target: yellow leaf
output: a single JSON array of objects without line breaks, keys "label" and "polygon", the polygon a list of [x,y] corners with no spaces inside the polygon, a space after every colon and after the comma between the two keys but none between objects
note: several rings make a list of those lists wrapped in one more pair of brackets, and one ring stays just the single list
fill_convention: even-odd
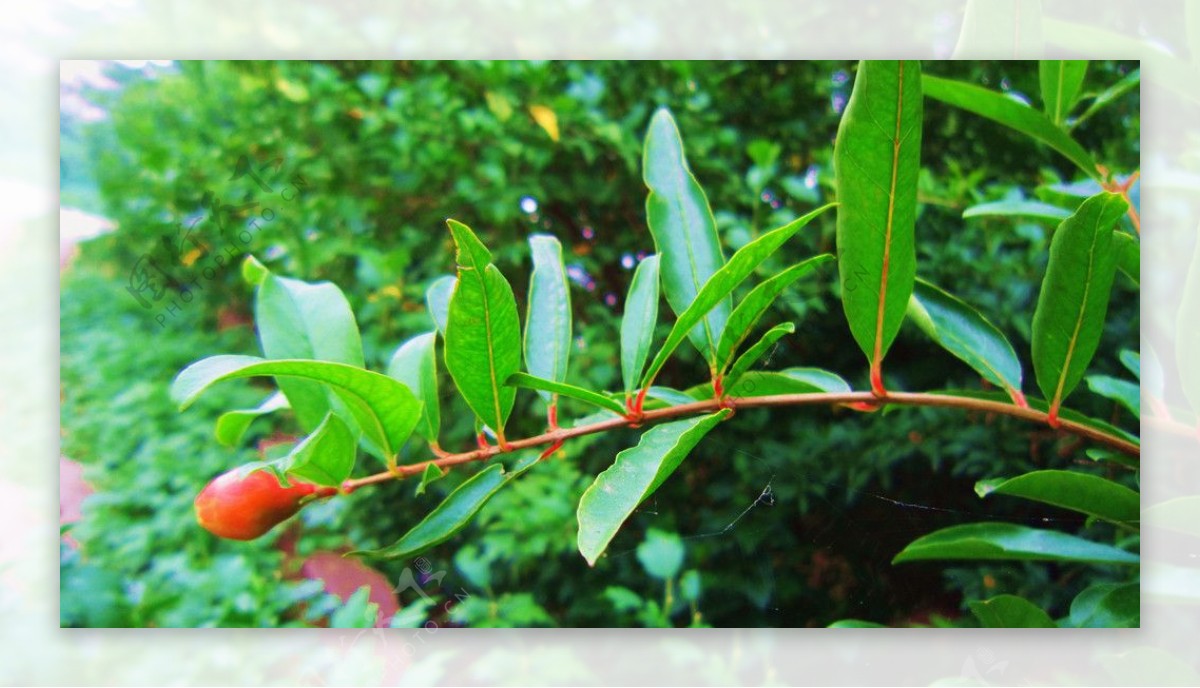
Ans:
[{"label": "yellow leaf", "polygon": [[194,248],[190,251],[181,257],[181,261],[184,266],[189,267],[193,265],[199,257],[203,256],[203,252],[198,248]]},{"label": "yellow leaf", "polygon": [[533,105],[529,107],[530,113],[537,124],[544,129],[553,141],[559,142],[559,129],[556,115],[553,110],[545,106],[539,105]]},{"label": "yellow leaf", "polygon": [[501,122],[505,122],[513,115],[513,108],[511,103],[505,95],[491,91],[486,91],[485,96],[488,108]]}]

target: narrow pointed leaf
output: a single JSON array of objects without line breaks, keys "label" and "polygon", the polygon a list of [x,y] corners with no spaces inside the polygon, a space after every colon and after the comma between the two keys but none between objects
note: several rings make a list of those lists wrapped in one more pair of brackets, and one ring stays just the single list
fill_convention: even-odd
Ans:
[{"label": "narrow pointed leaf", "polygon": [[1126,232],[1114,230],[1113,235],[1113,241],[1116,254],[1117,268],[1129,278],[1135,285],[1140,286],[1140,244],[1138,240]]},{"label": "narrow pointed leaf", "polygon": [[706,434],[730,413],[727,408],[716,413],[655,426],[642,435],[637,446],[624,450],[618,454],[613,465],[600,474],[584,493],[578,505],[578,548],[591,567],[595,564],[621,526],[641,502],[650,496],[675,470]]},{"label": "narrow pointed leaf", "polygon": [[764,333],[762,337],[736,360],[730,368],[724,382],[727,389],[732,390],[740,378],[754,366],[760,358],[772,350],[778,340],[787,335],[795,332],[795,323],[787,322],[776,326]]},{"label": "narrow pointed leaf", "polygon": [[[726,396],[736,400],[757,397],[787,394],[812,394],[821,393],[825,390],[809,381],[791,376],[783,372],[767,371],[748,371],[726,388]],[[699,399],[712,399],[713,392],[710,384],[702,384],[689,389],[688,393]]]},{"label": "narrow pointed leaf", "polygon": [[1097,112],[1118,99],[1129,91],[1140,86],[1140,69],[1135,69],[1120,80],[1096,96],[1092,102],[1082,114],[1071,123],[1072,128],[1077,127]]},{"label": "narrow pointed leaf", "polygon": [[437,279],[431,284],[426,293],[426,301],[429,312],[439,333],[444,337],[449,311],[450,299],[458,279],[454,276],[447,275]]},{"label": "narrow pointed leaf", "polygon": [[337,415],[330,413],[316,429],[290,452],[280,463],[280,469],[288,474],[319,485],[336,487],[349,477],[355,463],[357,441],[352,431]]},{"label": "narrow pointed leaf", "polygon": [[1081,592],[1072,602],[1068,618],[1064,620],[1063,626],[1074,628],[1140,628],[1140,587],[1138,583],[1105,583],[1092,586]]},{"label": "narrow pointed leaf", "polygon": [[1063,533],[998,522],[982,522],[949,527],[924,536],[912,542],[893,558],[892,564],[929,560],[1014,560],[1074,562],[1101,564],[1138,564],[1139,556],[1123,550]]},{"label": "narrow pointed leaf", "polygon": [[1119,354],[1119,359],[1123,366],[1140,381],[1141,375],[1140,354],[1136,351],[1128,349],[1123,349]]},{"label": "narrow pointed leaf", "polygon": [[476,415],[501,438],[515,399],[515,390],[503,383],[514,373],[519,372],[521,353],[520,325],[512,289],[501,273],[490,261],[491,255],[466,225],[450,219],[448,223],[458,249],[457,257],[459,268],[458,280],[451,297],[445,336],[445,357],[446,367],[468,405]]},{"label": "narrow pointed leaf", "polygon": [[254,420],[263,415],[282,409],[289,408],[287,398],[280,392],[276,392],[266,399],[257,408],[229,411],[219,416],[215,428],[215,435],[220,444],[231,447],[238,445],[246,431]]},{"label": "narrow pointed leaf", "polygon": [[835,142],[834,160],[839,206],[836,237],[843,307],[853,336],[870,362],[873,390],[882,391],[881,363],[901,326],[912,290],[915,273],[914,227],[916,215],[922,120],[921,73],[918,61],[862,61]]},{"label": "narrow pointed leaf", "polygon": [[1030,200],[1013,200],[983,203],[967,208],[961,216],[965,219],[990,216],[1004,216],[1027,217],[1058,222],[1070,216],[1071,210],[1048,203]]},{"label": "narrow pointed leaf", "polygon": [[[566,378],[572,331],[571,313],[568,284],[562,259],[562,250],[558,239],[548,235],[533,235],[529,239],[533,261],[533,271],[530,278],[528,302],[524,336],[525,366],[531,375],[562,383]],[[550,402],[551,392],[539,391],[544,401]]]},{"label": "narrow pointed leaf", "polygon": [[[662,286],[669,305],[680,316],[689,308],[706,282],[725,262],[716,229],[716,224],[705,193],[688,166],[679,131],[668,109],[659,109],[652,118],[645,142],[643,166],[644,181],[650,192],[646,202],[647,220],[661,263]],[[705,359],[711,359],[730,309],[728,296],[718,299],[686,332]]]},{"label": "narrow pointed leaf", "polygon": [[993,495],[1007,495],[1036,501],[1071,510],[1111,522],[1137,528],[1140,518],[1140,496],[1131,489],[1110,480],[1095,475],[1075,471],[1053,470],[1039,470],[1009,479],[996,479],[980,481],[976,484],[976,492],[982,497]]},{"label": "narrow pointed leaf", "polygon": [[1115,269],[1116,257],[1112,241],[1112,227],[1126,211],[1128,205],[1119,195],[1103,193],[1090,198],[1056,230],[1050,246],[1049,261],[1034,315],[1032,330],[1032,357],[1038,384],[1051,405],[1052,416],[1082,378],[1098,346],[1108,305]]},{"label": "narrow pointed leaf", "polygon": [[659,285],[660,256],[652,255],[642,260],[636,268],[629,289],[621,326],[621,352],[622,372],[625,394],[629,395],[637,385],[648,358],[657,319],[660,290]]},{"label": "narrow pointed leaf", "polygon": [[1086,382],[1090,390],[1095,393],[1117,402],[1130,411],[1135,417],[1140,419],[1140,387],[1135,383],[1105,375],[1091,375],[1086,378]]},{"label": "narrow pointed leaf", "polygon": [[640,386],[645,387],[653,381],[669,357],[692,329],[716,304],[720,303],[786,241],[815,217],[833,205],[825,205],[784,226],[769,232],[739,249],[722,268],[715,273],[704,285],[690,306],[681,314],[644,375]]},{"label": "narrow pointed leaf", "polygon": [[416,432],[431,443],[437,443],[440,430],[440,408],[435,355],[436,333],[430,332],[413,337],[402,344],[393,355],[387,367],[387,374],[404,384],[422,403],[421,419],[416,427]]},{"label": "narrow pointed leaf", "polygon": [[426,466],[415,492],[416,497],[422,495],[426,492],[428,485],[448,475],[448,471],[442,469],[435,464],[431,463]]},{"label": "narrow pointed leaf", "polygon": [[520,460],[511,471],[506,473],[500,464],[490,465],[464,482],[428,515],[391,546],[377,550],[353,552],[353,554],[378,559],[395,559],[414,556],[447,540],[467,525],[484,505],[504,486],[536,463],[536,456]]},{"label": "narrow pointed leaf", "polygon": [[839,375],[823,369],[808,367],[792,367],[780,372],[785,375],[796,380],[807,383],[826,393],[847,393],[853,390],[847,381]]},{"label": "narrow pointed leaf", "polygon": [[1021,393],[1022,373],[1020,362],[1011,345],[1002,333],[973,308],[952,295],[925,281],[917,279],[909,306],[909,316],[921,330],[949,352],[967,364],[988,381],[1006,390],[1016,403],[1025,403]]},{"label": "narrow pointed leaf", "polygon": [[1076,102],[1085,77],[1088,66],[1088,60],[1044,60],[1039,63],[1039,79],[1045,113],[1054,123],[1060,126],[1064,125],[1067,117]]},{"label": "narrow pointed leaf", "polygon": [[[684,392],[670,388],[658,386],[651,386],[647,393],[648,399],[652,399],[661,402],[663,406],[674,406],[692,403],[698,400]],[[711,391],[710,385],[703,385],[707,388]],[[652,407],[647,403],[647,408]]]},{"label": "narrow pointed leaf", "polygon": [[1089,176],[1095,178],[1099,177],[1095,161],[1085,149],[1045,115],[1031,107],[1003,94],[970,84],[924,74],[922,78],[923,93],[929,97],[987,118],[1020,132],[1039,142],[1049,146],[1065,156]]},{"label": "narrow pointed leaf", "polygon": [[[1059,408],[1059,417],[1126,440],[1136,445],[1141,443],[1137,436],[1099,419],[1093,418],[1068,408],[1063,407]],[[936,395],[941,394],[1002,402],[1009,401],[1009,397],[1003,392],[974,389],[951,389],[930,391],[926,393]],[[1026,396],[1026,401],[1030,409],[1048,413],[1050,407],[1048,402],[1036,396]],[[901,412],[904,407],[900,406],[892,406],[885,409],[883,413],[896,412]]]},{"label": "narrow pointed leaf", "polygon": [[807,260],[792,266],[755,286],[731,313],[719,343],[717,353],[718,371],[722,372],[729,369],[737,350],[746,339],[760,318],[784,290],[799,278],[812,270],[833,259],[832,255],[824,254]]},{"label": "narrow pointed leaf", "polygon": [[171,397],[185,410],[198,395],[214,383],[230,379],[261,376],[272,376],[278,378],[297,378],[328,385],[347,406],[370,444],[386,457],[394,456],[415,428],[420,416],[421,404],[406,386],[388,376],[344,364],[324,361],[294,360],[270,361],[250,356],[213,356],[192,364],[179,373],[172,385]]},{"label": "narrow pointed leaf", "polygon": [[573,385],[537,377],[523,373],[515,373],[507,379],[506,384],[540,391],[572,398],[606,409],[620,415],[625,415],[625,410],[621,403],[616,400],[602,394]]},{"label": "narrow pointed leaf", "polygon": [[970,609],[984,628],[1057,628],[1056,624],[1044,610],[1021,597],[1005,594],[983,601],[969,601]]}]

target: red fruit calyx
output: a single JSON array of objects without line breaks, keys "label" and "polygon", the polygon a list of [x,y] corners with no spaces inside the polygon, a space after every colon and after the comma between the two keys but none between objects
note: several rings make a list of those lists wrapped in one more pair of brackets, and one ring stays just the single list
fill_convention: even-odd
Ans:
[{"label": "red fruit calyx", "polygon": [[[319,493],[316,485],[293,480],[291,487],[283,487],[275,476],[269,472],[260,470],[247,473],[239,468],[222,474],[210,482],[195,499],[196,516],[200,525],[213,534],[223,538],[238,540],[251,540],[261,536],[299,511],[307,497]],[[329,490],[320,488],[322,494]]]}]

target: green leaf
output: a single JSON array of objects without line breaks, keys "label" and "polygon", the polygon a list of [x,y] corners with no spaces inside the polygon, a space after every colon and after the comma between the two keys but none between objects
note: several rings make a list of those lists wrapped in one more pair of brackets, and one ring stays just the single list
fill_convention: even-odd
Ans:
[{"label": "green leaf", "polygon": [[416,555],[447,540],[467,525],[484,505],[506,484],[536,464],[536,454],[517,462],[512,471],[506,473],[500,464],[491,465],[466,480],[458,487],[426,517],[391,546],[377,550],[355,552],[352,554],[379,559],[394,559]]},{"label": "green leaf", "polygon": [[[726,387],[726,396],[736,400],[748,398],[786,394],[809,394],[822,393],[826,390],[805,379],[794,377],[783,371],[749,371],[739,376],[736,380]],[[714,394],[710,384],[702,384],[686,390],[698,399],[711,399]]]},{"label": "green leaf", "polygon": [[[526,368],[531,375],[562,383],[566,378],[571,340],[572,320],[568,284],[562,260],[562,250],[558,239],[548,235],[532,235],[529,239],[533,262],[533,269],[530,279],[524,338],[524,351]],[[541,395],[544,401],[551,402],[552,394],[542,391]]]},{"label": "green leaf", "polygon": [[718,372],[725,372],[732,363],[737,350],[749,335],[757,322],[779,295],[798,278],[826,262],[833,259],[832,255],[824,254],[799,263],[755,286],[737,306],[729,317],[718,346],[716,358],[718,365]]},{"label": "green leaf", "polygon": [[259,261],[252,255],[247,255],[242,264],[242,269],[241,273],[243,278],[246,283],[252,286],[259,286],[267,276],[271,274],[270,270]]},{"label": "green leaf", "polygon": [[685,551],[683,543],[677,534],[656,529],[651,527],[646,534],[646,538],[638,547],[636,551],[637,558],[649,575],[660,580],[668,580],[674,578],[682,567]]},{"label": "green leaf", "polygon": [[1138,459],[1105,447],[1089,447],[1085,449],[1085,455],[1090,459],[1097,462],[1103,461],[1117,464],[1131,469],[1138,470],[1140,466]]},{"label": "green leaf", "polygon": [[612,466],[599,474],[580,499],[577,512],[579,550],[592,567],[621,526],[641,502],[650,496],[674,471],[706,434],[731,412],[727,408],[716,413],[658,425],[644,433],[636,446],[619,452]]},{"label": "green leaf", "polygon": [[1115,229],[1113,235],[1113,241],[1116,254],[1117,268],[1129,278],[1136,286],[1140,286],[1140,241],[1129,234]]},{"label": "green leaf", "polygon": [[426,492],[428,485],[446,476],[449,472],[442,469],[434,463],[430,463],[426,466],[415,492],[416,497],[422,495]]},{"label": "green leaf", "polygon": [[1137,351],[1126,349],[1122,349],[1119,354],[1119,360],[1140,382],[1141,376],[1140,355]]},{"label": "green leaf", "polygon": [[1020,362],[1011,345],[1001,332],[973,308],[952,295],[925,281],[917,279],[909,306],[909,316],[921,330],[949,352],[967,364],[988,381],[1006,390],[1019,405],[1025,403],[1021,393],[1022,373]]},{"label": "green leaf", "polygon": [[1135,418],[1140,418],[1140,388],[1137,384],[1106,375],[1091,375],[1086,377],[1086,383],[1091,391],[1121,404],[1133,414]]},{"label": "green leaf", "polygon": [[436,332],[429,332],[412,337],[401,345],[392,356],[387,368],[387,374],[407,386],[422,403],[422,409],[419,423],[415,431],[432,444],[437,444],[440,430],[440,411],[435,354]]},{"label": "green leaf", "polygon": [[809,384],[826,393],[847,393],[852,391],[851,386],[843,378],[836,374],[822,369],[807,367],[794,367],[780,371],[785,375],[795,380]]},{"label": "green leaf", "polygon": [[1023,498],[1075,511],[1114,523],[1136,528],[1140,520],[1140,499],[1138,494],[1125,486],[1095,475],[1075,471],[1053,470],[1039,470],[1009,479],[991,479],[977,482],[975,488],[980,497],[998,494]]},{"label": "green leaf", "polygon": [[763,355],[772,350],[778,340],[788,334],[794,333],[795,329],[794,323],[788,322],[776,326],[767,331],[761,338],[733,363],[724,382],[726,388],[732,390],[740,379]]},{"label": "green leaf", "polygon": [[[670,388],[658,386],[653,386],[648,389],[647,397],[661,402],[667,406],[675,406],[685,404],[694,403],[697,399],[681,391]],[[711,387],[704,385],[704,387],[711,391]]]},{"label": "green leaf", "polygon": [[281,392],[275,392],[254,409],[241,409],[227,412],[218,417],[215,428],[215,434],[219,443],[225,446],[233,447],[240,443],[246,431],[254,420],[263,415],[289,407],[287,399]]},{"label": "green leaf", "polygon": [[[669,357],[692,329],[715,305],[721,302],[761,264],[800,229],[809,223],[812,219],[832,206],[827,204],[786,225],[766,233],[735,252],[728,262],[705,283],[690,306],[681,314],[643,377],[641,387],[650,385]],[[710,356],[710,365],[715,371],[715,364]]]},{"label": "green leaf", "polygon": [[[1135,444],[1140,444],[1140,440],[1137,436],[1099,419],[1089,417],[1083,414],[1068,408],[1059,408],[1059,417],[1065,420],[1069,420],[1105,433],[1125,439]],[[958,396],[1001,402],[1011,401],[1005,393],[975,389],[930,390],[927,394]],[[1029,408],[1045,413],[1049,412],[1049,403],[1039,397],[1027,396],[1026,398]],[[885,409],[884,413],[902,410],[903,406],[893,406]]]},{"label": "green leaf", "polygon": [[1140,589],[1137,583],[1116,584],[1110,583],[1093,585],[1081,592],[1072,602],[1068,618],[1064,620],[1063,626],[1077,628],[1140,628]]},{"label": "green leaf", "polygon": [[924,74],[922,78],[923,91],[926,96],[990,119],[1024,134],[1064,155],[1090,177],[1100,178],[1095,162],[1086,150],[1042,113],[1023,103],[1003,94],[970,84]]},{"label": "green leaf", "polygon": [[1056,628],[1057,626],[1045,611],[1023,598],[1014,595],[1004,594],[985,601],[971,601],[968,606],[984,628]]},{"label": "green leaf", "polygon": [[369,601],[370,586],[364,585],[356,590],[345,604],[337,608],[330,616],[329,627],[334,629],[357,628],[373,628],[377,620],[379,605]]},{"label": "green leaf", "polygon": [[1056,125],[1063,126],[1069,113],[1076,102],[1085,77],[1088,66],[1088,60],[1042,60],[1039,64],[1039,79],[1045,113]]},{"label": "green leaf", "polygon": [[1008,523],[982,522],[949,527],[924,536],[912,542],[893,558],[892,564],[928,560],[1024,560],[1077,562],[1101,564],[1138,564],[1139,557],[1123,550],[1055,531],[1035,529]]},{"label": "green leaf", "polygon": [[1071,128],[1076,127],[1100,110],[1116,100],[1129,91],[1140,85],[1140,69],[1135,69],[1120,80],[1096,96],[1093,101],[1083,113],[1070,124]]},{"label": "green leaf", "polygon": [[260,376],[291,377],[327,384],[344,401],[370,443],[386,457],[393,457],[412,433],[420,417],[421,404],[407,387],[390,377],[344,364],[321,361],[295,360],[270,361],[250,356],[214,356],[196,362],[181,371],[172,384],[171,397],[185,410],[198,395],[214,383],[230,379]]},{"label": "green leaf", "polygon": [[915,251],[914,236],[920,156],[922,116],[921,73],[918,61],[862,61],[835,140],[834,163],[839,205],[836,237],[843,307],[853,336],[870,362],[873,391],[882,392],[881,364],[903,321],[915,277]]},{"label": "green leaf", "polygon": [[319,485],[337,487],[349,477],[355,463],[357,442],[352,431],[337,415],[330,413],[318,427],[279,462],[279,469],[288,474]]},{"label": "green leaf", "polygon": [[470,408],[504,443],[504,427],[515,401],[515,390],[503,383],[513,374],[519,371],[522,345],[515,299],[511,287],[496,267],[490,263],[490,254],[466,225],[450,219],[448,223],[458,249],[457,257],[459,268],[458,282],[451,297],[445,337],[445,360],[447,369]]},{"label": "green leaf", "polygon": [[642,260],[636,268],[629,289],[621,324],[621,360],[625,394],[629,396],[637,385],[649,354],[657,321],[659,296],[659,272],[660,256],[652,255]]},{"label": "green leaf", "polygon": [[965,219],[988,216],[1010,216],[1027,217],[1058,222],[1070,216],[1070,210],[1044,202],[1027,200],[1009,200],[978,204],[965,209],[961,217]]},{"label": "green leaf", "polygon": [[842,619],[829,624],[827,628],[888,628],[888,626],[874,622],[856,619]]},{"label": "green leaf", "polygon": [[570,384],[540,378],[524,373],[515,373],[506,380],[507,385],[527,388],[573,398],[613,412],[624,417],[625,410],[621,403],[605,395]]},{"label": "green leaf", "polygon": [[426,293],[426,299],[427,307],[438,331],[444,339],[449,312],[450,300],[458,279],[450,274],[439,278],[432,283]]},{"label": "green leaf", "polygon": [[[702,287],[725,262],[716,229],[716,224],[705,193],[688,166],[678,128],[668,110],[662,107],[652,117],[645,143],[643,167],[644,180],[649,192],[646,203],[647,221],[656,246],[656,253],[662,257],[661,269],[663,290],[670,306],[681,317],[696,299]],[[711,360],[730,308],[729,300],[722,296],[689,327],[688,335],[704,358]]]},{"label": "green leaf", "polygon": [[1056,417],[1058,408],[1082,378],[1098,346],[1110,297],[1116,258],[1112,242],[1112,227],[1126,211],[1128,205],[1120,196],[1105,192],[1090,198],[1056,230],[1050,246],[1049,261],[1037,303],[1032,326],[1032,356],[1038,384],[1051,405],[1051,416]]},{"label": "green leaf", "polygon": [[[355,318],[343,293],[337,286],[327,282],[312,284],[297,280],[275,276],[259,264],[260,270],[250,270],[258,285],[255,303],[255,321],[264,356],[269,359],[310,359],[343,363],[361,368],[364,364],[362,344]],[[288,399],[302,428],[310,432],[321,422],[332,407],[327,393],[319,384],[299,379],[279,380],[280,389]]]}]

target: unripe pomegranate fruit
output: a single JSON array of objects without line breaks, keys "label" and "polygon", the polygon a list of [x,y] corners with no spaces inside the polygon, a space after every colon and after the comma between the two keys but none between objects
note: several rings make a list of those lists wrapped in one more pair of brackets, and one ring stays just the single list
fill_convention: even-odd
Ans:
[{"label": "unripe pomegranate fruit", "polygon": [[323,496],[334,491],[330,488],[320,488],[312,484],[291,480],[292,487],[283,487],[272,473],[260,470],[243,475],[242,469],[234,469],[219,476],[210,482],[195,499],[195,508],[198,524],[219,537],[238,540],[250,540],[261,536],[299,511],[305,497],[316,494]]}]

